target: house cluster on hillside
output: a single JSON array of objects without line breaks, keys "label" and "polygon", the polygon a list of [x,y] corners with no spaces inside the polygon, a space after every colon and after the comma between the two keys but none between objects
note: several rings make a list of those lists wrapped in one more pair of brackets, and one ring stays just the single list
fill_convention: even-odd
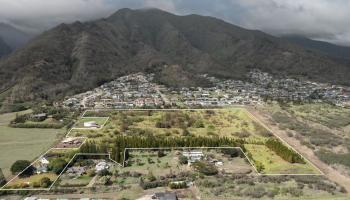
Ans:
[{"label": "house cluster on hillside", "polygon": [[212,87],[198,87],[168,88],[162,85],[159,85],[154,82],[154,74],[149,74],[137,73],[121,77],[113,81],[104,84],[94,90],[85,92],[66,99],[62,104],[66,107],[81,108],[117,108],[121,109],[130,108],[161,108],[165,106],[188,107],[216,107],[232,105],[257,105],[262,104],[267,100],[273,100],[296,101],[300,102],[307,101],[325,101],[341,107],[350,106],[350,88],[346,87],[287,78],[275,78],[271,74],[257,70],[252,70],[247,74],[246,81],[238,80],[220,79],[206,75],[200,75],[212,83]]},{"label": "house cluster on hillside", "polygon": [[163,101],[160,93],[158,89],[158,85],[152,82],[155,74],[147,74],[137,73],[121,77],[113,81],[104,84],[94,90],[79,94],[67,99],[62,104],[67,107],[72,107],[79,108],[77,107],[90,108],[120,108],[149,107],[153,107],[163,105]]}]

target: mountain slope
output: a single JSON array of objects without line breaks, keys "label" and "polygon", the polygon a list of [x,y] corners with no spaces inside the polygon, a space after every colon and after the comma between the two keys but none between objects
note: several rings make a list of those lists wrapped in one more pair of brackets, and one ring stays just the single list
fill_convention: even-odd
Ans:
[{"label": "mountain slope", "polygon": [[62,24],[55,28],[44,33],[10,56],[0,61],[0,91],[5,88],[12,87],[11,97],[16,100],[51,99],[60,98],[64,95],[71,94],[89,89],[115,78],[129,73],[143,71],[156,73],[160,81],[171,86],[181,87],[185,85],[190,86],[206,84],[197,75],[203,73],[229,78],[242,79],[251,68],[257,68],[280,76],[287,75],[307,78],[313,80],[325,82],[331,82],[350,85],[350,68],[318,54],[258,31],[249,31],[214,18],[195,15],[177,16],[157,9],[139,10],[122,9],[105,19],[83,23],[78,22],[68,25]]},{"label": "mountain slope", "polygon": [[312,40],[304,37],[298,36],[286,36],[282,38],[287,40],[289,40],[288,41],[296,44],[308,49],[320,52],[335,58],[350,60],[350,47],[341,46],[332,44],[327,42]]},{"label": "mountain slope", "polygon": [[0,38],[0,58],[4,56],[9,54],[11,52],[11,48],[5,43],[1,37]]}]

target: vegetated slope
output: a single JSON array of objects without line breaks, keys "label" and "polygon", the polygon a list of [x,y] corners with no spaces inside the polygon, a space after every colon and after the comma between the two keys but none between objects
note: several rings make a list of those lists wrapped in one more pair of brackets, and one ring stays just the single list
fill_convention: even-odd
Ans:
[{"label": "vegetated slope", "polygon": [[282,38],[301,46],[307,49],[314,50],[325,54],[335,58],[344,59],[350,61],[350,47],[336,45],[326,42],[313,40],[300,36],[284,36]]},{"label": "vegetated slope", "polygon": [[4,56],[9,54],[11,52],[11,48],[5,43],[1,37],[0,38],[0,58]]},{"label": "vegetated slope", "polygon": [[322,82],[331,82],[350,85],[350,68],[316,53],[307,51],[300,47],[258,31],[249,31],[214,18],[196,15],[178,16],[156,9],[139,10],[123,9],[105,19],[83,23],[78,22],[68,25],[62,24],[44,33],[10,56],[0,62],[0,91],[13,85],[11,94],[12,100],[53,99],[90,89],[110,80],[129,73],[144,71],[156,73],[159,81],[165,84],[178,87],[200,85],[206,84],[197,74],[206,73],[216,76],[239,79],[243,79],[250,68],[257,68],[278,75],[300,76]]}]

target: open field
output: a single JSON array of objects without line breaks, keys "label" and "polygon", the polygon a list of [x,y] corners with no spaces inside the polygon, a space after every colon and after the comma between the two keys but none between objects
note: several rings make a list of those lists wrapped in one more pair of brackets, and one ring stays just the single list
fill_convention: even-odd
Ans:
[{"label": "open field", "polygon": [[32,112],[32,110],[27,110],[23,111],[10,113],[0,114],[0,126],[7,126],[12,120],[16,118],[16,115],[20,115],[27,114]]},{"label": "open field", "polygon": [[320,173],[317,169],[308,163],[304,164],[296,163],[290,163],[284,160],[275,153],[263,145],[246,144],[245,147],[255,160],[263,164],[264,168],[260,173],[265,174],[312,174],[319,175]]},{"label": "open field", "polygon": [[[109,112],[110,119],[102,130],[97,130],[93,133],[82,130],[79,135],[80,130],[72,130],[74,136],[81,136],[85,134],[95,137],[99,133],[103,133],[104,136],[121,134],[126,135],[141,135],[145,136],[149,135],[158,136],[199,136],[208,137],[212,136],[227,137],[256,141],[265,141],[271,134],[248,116],[245,109],[241,108],[231,108],[227,109],[207,110],[157,110],[113,111],[100,111],[95,113],[95,116],[107,116]],[[85,115],[90,116],[94,116],[93,111],[88,111]],[[79,121],[89,121],[90,118],[84,118]]]},{"label": "open field", "polygon": [[[27,185],[24,188],[28,188],[31,187],[33,188],[33,184],[38,183],[39,183],[42,178],[46,177],[50,179],[51,181],[52,182],[56,180],[58,176],[56,174],[52,173],[44,173],[40,174],[36,174],[29,177],[24,178],[20,178],[18,177],[10,182],[7,186],[6,184],[6,188],[10,188],[14,189],[19,188],[23,188],[24,185]],[[40,186],[37,187],[40,188]]]},{"label": "open field", "polygon": [[12,164],[17,160],[32,160],[50,148],[53,144],[58,139],[59,135],[63,134],[65,130],[63,129],[36,129],[12,128],[5,126],[0,126],[0,161],[1,159],[0,166],[6,176],[10,176],[10,172],[9,170]]}]

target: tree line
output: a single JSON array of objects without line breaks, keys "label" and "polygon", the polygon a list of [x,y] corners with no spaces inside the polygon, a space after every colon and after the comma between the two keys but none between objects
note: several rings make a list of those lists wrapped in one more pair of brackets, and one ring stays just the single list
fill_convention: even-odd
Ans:
[{"label": "tree line", "polygon": [[273,151],[282,158],[287,161],[291,163],[300,163],[304,164],[305,162],[305,160],[297,153],[293,150],[284,145],[281,141],[274,139],[268,139],[265,144],[269,149]]},{"label": "tree line", "polygon": [[[110,153],[112,159],[118,162],[122,162],[124,159],[124,148],[152,148],[191,147],[223,147],[227,146],[232,147],[241,147],[245,151],[244,145],[244,140],[225,137],[171,137],[163,138],[157,137],[127,136],[117,136],[112,144],[108,145],[105,143],[98,143],[94,141],[88,141],[83,144],[80,149],[80,153]],[[125,152],[125,160],[127,160],[128,152]]]}]

